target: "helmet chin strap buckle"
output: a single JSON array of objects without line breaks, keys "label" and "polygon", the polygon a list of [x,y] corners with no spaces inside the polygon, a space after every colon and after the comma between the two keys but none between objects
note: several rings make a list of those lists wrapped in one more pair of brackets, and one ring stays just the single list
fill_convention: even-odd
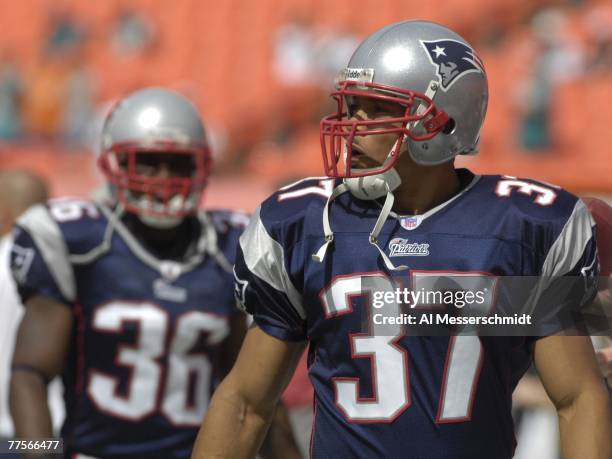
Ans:
[{"label": "helmet chin strap buckle", "polygon": [[444,128],[444,127],[448,122],[450,118],[447,113],[443,111],[439,111],[436,115],[424,122],[423,125],[428,133],[436,132]]}]

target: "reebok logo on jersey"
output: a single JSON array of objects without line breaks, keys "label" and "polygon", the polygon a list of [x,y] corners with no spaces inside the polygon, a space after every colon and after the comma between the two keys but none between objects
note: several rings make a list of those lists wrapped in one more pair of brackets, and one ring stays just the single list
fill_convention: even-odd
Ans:
[{"label": "reebok logo on jersey", "polygon": [[395,238],[390,241],[389,245],[390,253],[389,257],[406,256],[429,256],[429,243],[410,243],[407,239],[399,238]]}]

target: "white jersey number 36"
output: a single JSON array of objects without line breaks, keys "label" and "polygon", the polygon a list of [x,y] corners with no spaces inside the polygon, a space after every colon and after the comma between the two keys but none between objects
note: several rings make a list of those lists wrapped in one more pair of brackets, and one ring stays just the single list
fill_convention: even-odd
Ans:
[{"label": "white jersey number 36", "polygon": [[[208,407],[211,372],[211,365],[206,355],[189,353],[203,332],[207,333],[207,342],[213,345],[223,340],[228,333],[227,319],[199,311],[190,311],[178,317],[174,331],[169,329],[170,318],[164,309],[152,303],[111,302],[96,309],[93,318],[93,327],[98,332],[118,334],[122,333],[125,321],[138,323],[137,342],[132,345],[119,345],[115,361],[117,365],[130,369],[130,379],[126,396],[117,393],[120,378],[97,370],[92,370],[87,389],[89,395],[99,410],[113,416],[133,421],[137,421],[159,410],[172,424],[179,426],[199,426]],[[194,381],[193,400],[188,396],[190,381]],[[166,350],[167,334],[173,332]],[[161,364],[165,359],[167,367],[165,373]]]}]

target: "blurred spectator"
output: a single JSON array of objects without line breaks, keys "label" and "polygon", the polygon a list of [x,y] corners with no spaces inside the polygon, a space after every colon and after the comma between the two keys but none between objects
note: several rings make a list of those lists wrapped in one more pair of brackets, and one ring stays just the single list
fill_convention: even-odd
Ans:
[{"label": "blurred spectator", "polygon": [[56,12],[51,16],[48,34],[39,65],[27,83],[24,98],[24,121],[29,135],[36,139],[44,141],[58,141],[68,148],[84,146],[87,130],[93,109],[93,80],[87,67],[85,57],[85,40],[87,36],[85,27],[78,24],[66,13]]},{"label": "blurred spectator", "polygon": [[67,72],[63,85],[62,117],[61,130],[62,141],[66,147],[82,147],[87,145],[88,137],[88,130],[94,115],[94,83],[93,78],[80,52],[75,52],[67,64]]},{"label": "blurred spectator", "polygon": [[92,78],[83,60],[76,54],[72,55],[50,57],[44,61],[29,82],[24,97],[24,117],[29,135],[36,139],[43,141],[60,141],[67,147],[82,146],[86,139],[87,129],[93,112],[93,83]]},{"label": "blurred spectator", "polygon": [[283,85],[289,86],[300,85],[311,85],[316,82],[318,76],[315,63],[316,51],[316,35],[310,15],[303,11],[294,14],[292,18],[278,29],[275,35],[273,68],[277,80]]},{"label": "blurred spectator", "polygon": [[330,83],[334,81],[340,71],[345,67],[354,51],[360,43],[360,39],[348,26],[343,28],[321,30],[317,33],[318,37],[316,44],[316,66],[320,83],[325,89],[329,89]]},{"label": "blurred spectator", "polygon": [[[8,385],[10,374],[10,361],[14,344],[15,334],[23,312],[12,277],[9,272],[9,263],[8,259],[12,240],[10,231],[18,216],[31,205],[46,201],[48,193],[46,185],[41,178],[25,171],[16,170],[0,172],[0,318],[0,384],[0,438],[11,438],[14,432],[13,425],[8,412]],[[57,433],[65,415],[61,398],[61,383],[56,379],[50,386],[49,401],[53,419],[53,425]]]},{"label": "blurred spectator", "polygon": [[608,4],[602,4],[595,7],[586,13],[584,19],[584,24],[592,46],[592,52],[589,59],[588,66],[588,70],[592,72],[612,72],[612,5]]},{"label": "blurred spectator", "polygon": [[293,14],[286,23],[278,28],[275,35],[273,69],[275,77],[280,87],[272,115],[267,117],[268,134],[256,145],[251,142],[247,142],[251,156],[246,163],[248,169],[260,170],[259,165],[267,163],[266,159],[285,157],[294,150],[294,146],[306,132],[308,137],[317,126],[322,116],[331,111],[331,100],[328,96],[330,84],[346,64],[358,44],[359,40],[349,27],[342,28],[317,25],[313,20],[312,14],[305,7]]},{"label": "blurred spectator", "polygon": [[21,116],[21,109],[23,82],[17,63],[10,52],[4,51],[0,57],[0,139],[9,141],[16,140],[21,134],[22,123]]},{"label": "blurred spectator", "polygon": [[551,101],[557,85],[580,76],[584,68],[584,52],[577,42],[573,40],[566,27],[566,14],[563,10],[547,9],[536,13],[531,22],[531,30],[534,42],[536,55],[535,60],[531,65],[533,72],[529,80],[524,82],[519,94],[519,98],[523,112],[520,137],[523,149],[534,151],[545,150],[552,146],[550,131]]},{"label": "blurred spectator", "polygon": [[64,53],[66,49],[72,48],[81,44],[86,37],[86,29],[75,21],[69,12],[61,10],[52,10],[49,14],[48,21],[46,42],[44,48],[45,55],[53,55],[57,53]]},{"label": "blurred spectator", "polygon": [[26,87],[24,93],[23,106],[24,126],[29,136],[44,141],[51,141],[60,129],[62,117],[63,105],[64,83],[67,77],[67,69],[64,62],[50,58],[45,58],[41,64],[26,82]]},{"label": "blurred spectator", "polygon": [[284,86],[319,86],[327,89],[338,73],[346,64],[359,43],[359,37],[347,26],[343,28],[333,28],[316,26],[309,15],[304,12],[299,12],[290,21],[280,27],[276,33],[274,55],[274,69],[277,80]]},{"label": "blurred spectator", "polygon": [[129,56],[141,54],[152,48],[156,40],[156,31],[154,25],[148,18],[138,11],[127,8],[119,9],[111,35],[111,44],[112,48],[118,55]]}]

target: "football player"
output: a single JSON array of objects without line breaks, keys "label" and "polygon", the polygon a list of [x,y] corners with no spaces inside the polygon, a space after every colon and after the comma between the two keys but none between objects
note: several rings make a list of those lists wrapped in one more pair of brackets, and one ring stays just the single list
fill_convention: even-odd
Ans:
[{"label": "football player", "polygon": [[[409,327],[389,325],[382,334],[367,329],[375,310],[373,297],[391,292],[386,308],[397,309],[394,285],[402,284],[417,292],[448,276],[460,284],[462,274],[473,274],[491,288],[501,276],[539,276],[532,300],[540,305],[552,277],[570,275],[582,281],[566,300],[573,309],[592,300],[595,293],[596,253],[592,220],[584,203],[558,187],[509,176],[477,176],[468,170],[454,168],[454,157],[476,151],[489,95],[485,70],[474,49],[461,37],[443,26],[423,21],[403,21],[376,31],[357,48],[332,93],[339,110],[321,121],[321,140],[326,174],[332,178],[301,181],[278,191],[259,207],[240,240],[235,266],[238,299],[255,318],[235,365],[214,396],[193,454],[196,458],[253,457],[261,440],[275,404],[305,347],[309,341],[309,373],[315,389],[314,420],[311,449],[312,457],[467,459],[512,457],[515,446],[510,394],[533,358],[547,390],[559,413],[562,447],[566,458],[609,459],[611,434],[606,392],[588,336],[538,336],[415,336]],[[482,299],[494,307],[495,287]]]},{"label": "football player", "polygon": [[190,102],[175,92],[150,87],[131,94],[116,105],[105,120],[99,165],[108,182],[109,196],[104,202],[58,198],[30,209],[18,221],[12,253],[12,271],[26,310],[19,331],[12,363],[11,408],[18,437],[35,438],[52,437],[46,403],[46,382],[61,373],[65,388],[66,418],[62,431],[65,458],[188,458],[212,391],[231,366],[245,332],[245,315],[234,306],[232,264],[238,238],[247,220],[246,214],[221,210],[199,211],[199,202],[210,174],[211,158],[202,120]]}]

